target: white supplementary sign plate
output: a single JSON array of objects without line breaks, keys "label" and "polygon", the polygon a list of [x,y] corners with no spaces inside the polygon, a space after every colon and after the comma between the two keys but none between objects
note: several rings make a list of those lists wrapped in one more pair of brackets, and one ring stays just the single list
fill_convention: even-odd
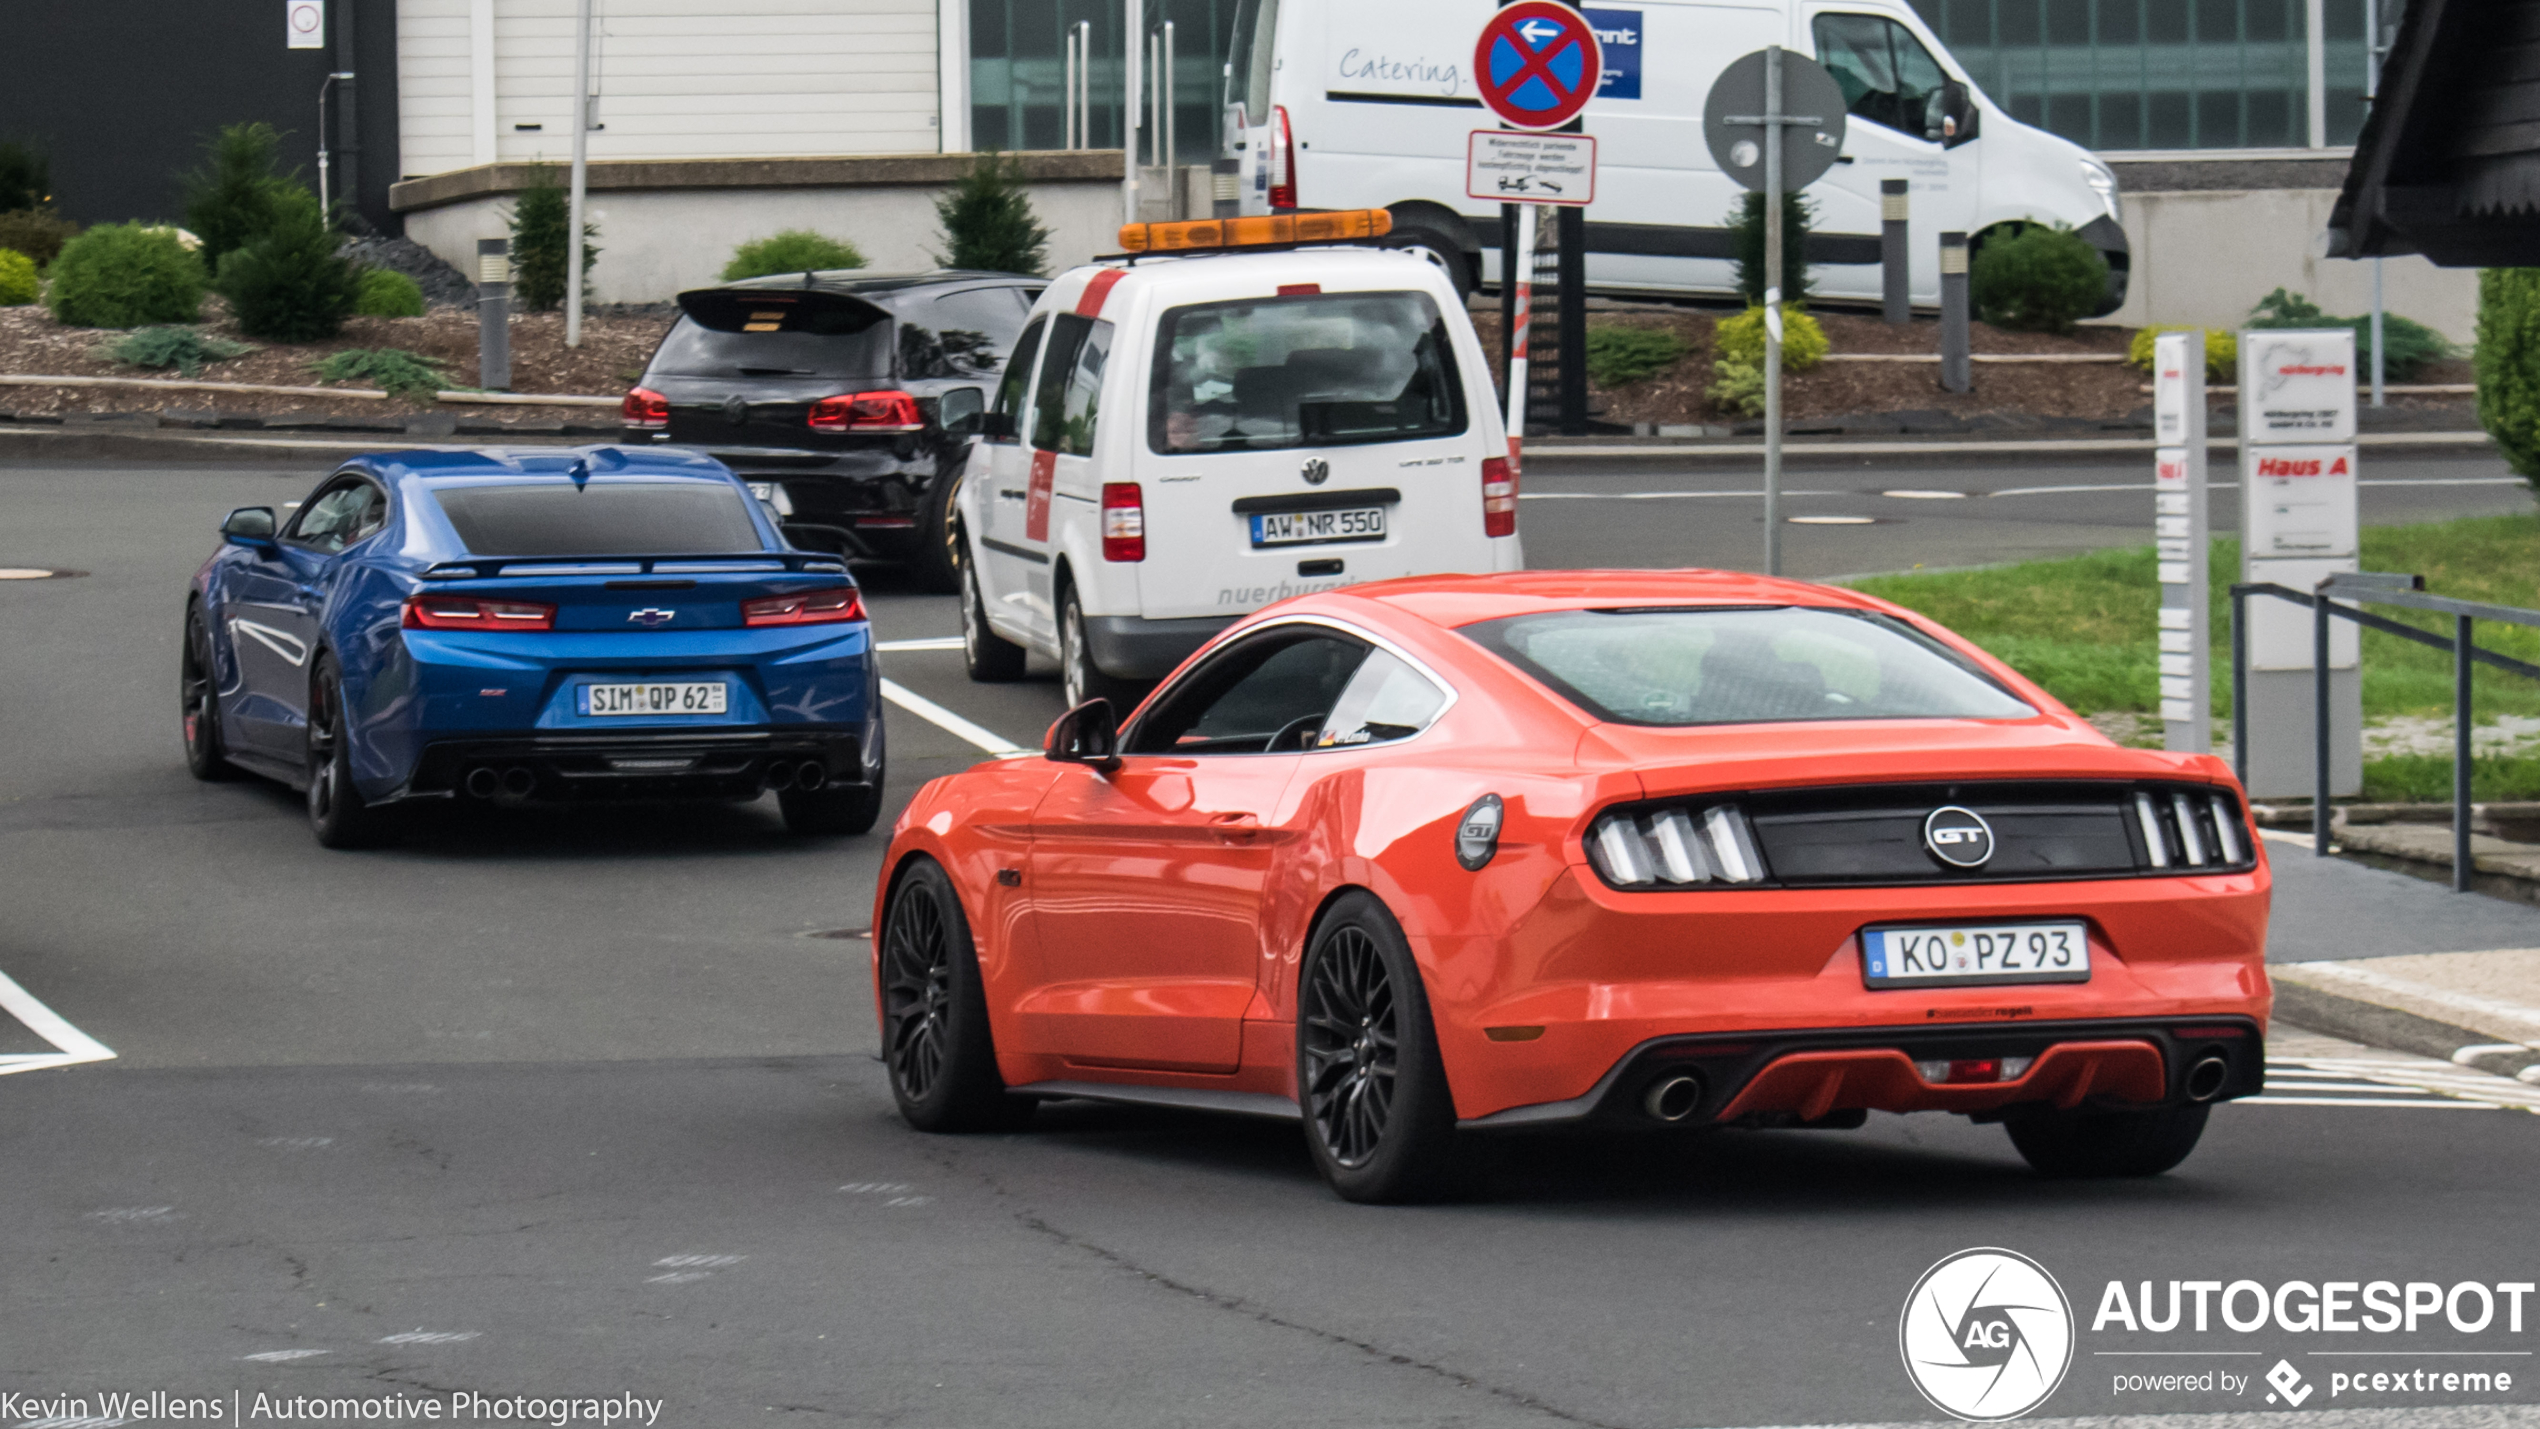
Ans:
[{"label": "white supplementary sign plate", "polygon": [[2249,530],[2249,554],[2256,558],[2322,558],[2351,556],[2358,552],[2359,528],[2356,450],[2351,446],[2284,446],[2248,446],[2242,456]]},{"label": "white supplementary sign plate", "polygon": [[316,49],[324,47],[325,25],[324,0],[286,0],[286,47],[292,49]]},{"label": "white supplementary sign plate", "polygon": [[728,691],[725,682],[688,682],[587,684],[577,689],[577,712],[586,716],[715,715],[727,713]]},{"label": "white supplementary sign plate", "polygon": [[2013,924],[1921,925],[1864,929],[1861,934],[1865,981],[1872,988],[2072,982],[2086,982],[2091,974],[2087,930],[2079,920]]},{"label": "white supplementary sign plate", "polygon": [[2356,430],[2356,366],[2354,333],[2348,329],[2329,330],[2250,330],[2243,332],[2240,400],[2244,443],[2353,442]]},{"label": "white supplementary sign plate", "polygon": [[1549,134],[1499,130],[1472,130],[1468,140],[1467,190],[1471,198],[1500,203],[1538,203],[1583,206],[1593,202],[1596,176],[1596,138],[1581,134]]}]

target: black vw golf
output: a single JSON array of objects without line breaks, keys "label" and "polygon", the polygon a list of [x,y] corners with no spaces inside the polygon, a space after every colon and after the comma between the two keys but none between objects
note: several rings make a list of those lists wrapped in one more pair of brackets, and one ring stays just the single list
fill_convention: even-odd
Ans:
[{"label": "black vw golf", "polygon": [[959,552],[949,522],[962,451],[1044,280],[1015,274],[944,270],[909,275],[843,270],[759,278],[679,295],[680,314],[622,407],[630,442],[696,445],[722,460],[774,508],[794,545],[854,557],[906,562],[930,588],[957,592]]}]

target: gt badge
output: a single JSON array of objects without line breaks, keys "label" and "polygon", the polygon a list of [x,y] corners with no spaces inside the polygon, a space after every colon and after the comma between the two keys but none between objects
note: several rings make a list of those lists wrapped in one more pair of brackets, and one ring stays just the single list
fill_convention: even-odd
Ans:
[{"label": "gt badge", "polygon": [[1995,851],[1995,836],[1987,821],[1970,809],[1958,806],[1943,806],[1932,811],[1924,821],[1923,838],[1929,852],[1944,863],[1963,869],[1978,869],[1990,861]]}]

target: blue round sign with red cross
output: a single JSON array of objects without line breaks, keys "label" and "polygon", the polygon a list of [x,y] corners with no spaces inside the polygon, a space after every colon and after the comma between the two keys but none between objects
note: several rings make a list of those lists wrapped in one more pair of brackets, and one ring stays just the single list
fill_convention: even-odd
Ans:
[{"label": "blue round sign with red cross", "polygon": [[1554,0],[1521,0],[1497,11],[1483,27],[1475,52],[1474,74],[1483,102],[1504,124],[1523,129],[1554,129],[1577,116],[1597,91],[1602,75],[1601,45],[1588,21],[1579,11]]}]

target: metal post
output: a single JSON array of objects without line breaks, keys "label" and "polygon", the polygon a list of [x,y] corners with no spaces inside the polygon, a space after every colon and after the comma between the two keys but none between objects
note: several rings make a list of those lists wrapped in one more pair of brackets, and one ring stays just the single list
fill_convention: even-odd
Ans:
[{"label": "metal post", "polygon": [[1521,465],[1521,446],[1526,424],[1528,384],[1528,354],[1538,205],[1514,205],[1518,212],[1515,263],[1508,280],[1514,295],[1505,339],[1508,378],[1505,390],[1509,458],[1512,469]]},{"label": "metal post", "polygon": [[1513,338],[1517,287],[1516,275],[1520,249],[1519,226],[1526,214],[1522,206],[1504,203],[1500,206],[1501,226],[1499,294],[1502,338],[1499,374],[1502,392],[1506,393],[1510,359],[1516,347]]},{"label": "metal post", "polygon": [[1141,37],[1145,34],[1142,0],[1123,0],[1123,144],[1124,171],[1122,199],[1124,225],[1141,222],[1138,157],[1141,97],[1143,92]]},{"label": "metal post", "polygon": [[2160,335],[2155,344],[2156,510],[2156,580],[2160,588],[2158,678],[2165,748],[2175,752],[2208,753],[2211,747],[2209,532],[2209,495],[2204,387],[2206,338],[2200,329]]},{"label": "metal post", "polygon": [[2243,790],[2247,790],[2250,764],[2248,732],[2248,645],[2246,629],[2248,597],[2235,583],[2231,595],[2232,726],[2234,773]]},{"label": "metal post", "polygon": [[2455,756],[2453,776],[2453,889],[2457,892],[2470,892],[2473,872],[2471,823],[2472,819],[2473,726],[2472,719],[2473,674],[2473,619],[2466,615],[2455,615]]},{"label": "metal post", "polygon": [[1883,318],[1890,326],[1910,325],[1909,180],[1901,178],[1881,179],[1881,253],[1883,288]]},{"label": "metal post", "polygon": [[1169,216],[1177,221],[1187,217],[1186,189],[1178,164],[1177,131],[1174,84],[1175,48],[1175,25],[1169,19],[1162,27],[1162,58],[1158,78],[1160,98],[1163,163],[1169,195]]},{"label": "metal post", "polygon": [[1150,71],[1147,93],[1149,116],[1147,139],[1148,157],[1154,161],[1154,166],[1160,166],[1165,162],[1159,152],[1163,129],[1161,59],[1162,36],[1158,33],[1148,36],[1148,67]]},{"label": "metal post", "polygon": [[508,323],[510,301],[511,269],[508,238],[478,239],[477,244],[477,308],[480,324],[480,366],[478,385],[486,390],[503,391],[511,387]]},{"label": "metal post", "polygon": [[318,182],[317,186],[322,215],[331,214],[330,177],[330,158],[327,121],[327,103],[329,92],[340,76],[331,72],[322,83],[318,99],[317,147],[316,158]]},{"label": "metal post", "polygon": [[2371,405],[2379,409],[2386,405],[2385,382],[2386,366],[2385,362],[2383,260],[2377,256],[2372,259],[2373,302],[2370,319],[2371,365]]},{"label": "metal post", "polygon": [[1062,86],[1062,149],[1073,150],[1078,148],[1076,101],[1079,74],[1078,27],[1070,27],[1066,34]]},{"label": "metal post", "polygon": [[344,0],[330,17],[334,32],[336,73],[332,77],[340,86],[335,102],[336,132],[332,146],[334,165],[340,180],[335,189],[346,197],[347,204],[358,216],[361,200],[359,161],[360,155],[357,71],[356,22],[359,6],[352,0]]},{"label": "metal post", "polygon": [[[2371,358],[2371,405],[2375,408],[2385,407],[2384,313],[2383,258],[2376,256],[2371,259],[2373,294],[2370,322]],[[2368,114],[2376,103],[2383,53],[2378,0],[2363,0],[2367,43],[2367,68],[2365,100]]]},{"label": "metal post", "polygon": [[1090,135],[1090,59],[1091,31],[1090,21],[1081,21],[1076,24],[1078,64],[1075,81],[1074,101],[1077,117],[1077,145],[1080,149],[1093,147]]},{"label": "metal post", "polygon": [[2331,842],[2331,774],[2330,693],[2330,602],[2324,590],[2314,593],[2313,616],[2315,773],[2313,830],[2316,856],[2328,856]]},{"label": "metal post", "polygon": [[585,247],[584,224],[590,115],[589,92],[593,0],[579,0],[577,16],[571,171],[569,198],[567,268],[565,276],[566,301],[565,345],[571,349],[579,346],[583,313],[582,280]]},{"label": "metal post", "polygon": [[1767,46],[1764,70],[1765,185],[1763,192],[1765,240],[1764,355],[1766,568],[1769,575],[1780,576],[1782,568],[1780,498],[1782,453],[1781,370],[1782,324],[1780,307],[1783,282],[1783,94],[1782,49],[1778,46]]},{"label": "metal post", "polygon": [[1567,204],[1556,209],[1557,332],[1559,429],[1564,436],[1581,436],[1587,433],[1588,385],[1586,358],[1585,259],[1584,208]]},{"label": "metal post", "polygon": [[1945,232],[1940,235],[1939,265],[1941,290],[1941,389],[1958,394],[1972,391],[1970,311],[1967,234],[1961,232]]}]

